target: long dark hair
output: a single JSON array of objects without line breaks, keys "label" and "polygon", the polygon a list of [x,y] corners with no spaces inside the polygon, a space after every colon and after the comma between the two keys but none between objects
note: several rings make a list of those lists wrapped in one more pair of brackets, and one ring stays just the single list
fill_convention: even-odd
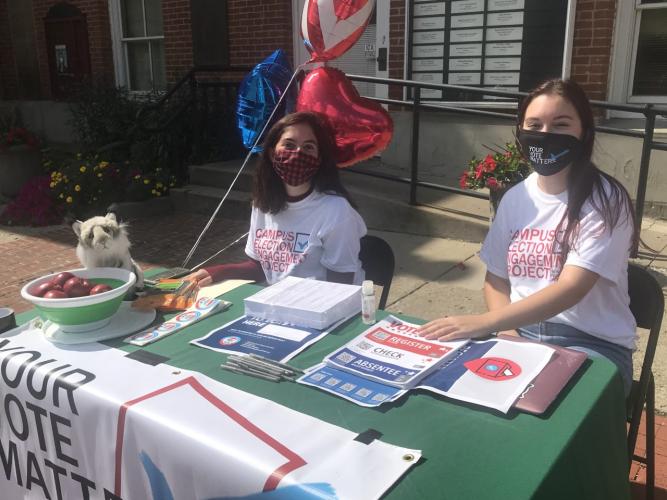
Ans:
[{"label": "long dark hair", "polygon": [[[544,82],[527,95],[519,105],[516,136],[522,126],[527,108],[534,98],[541,95],[558,95],[570,102],[577,111],[582,127],[582,148],[580,157],[572,163],[567,179],[568,201],[566,210],[556,229],[556,244],[553,248],[560,246],[560,256],[564,265],[570,249],[576,245],[581,217],[581,209],[586,200],[590,200],[592,207],[600,214],[606,230],[612,231],[623,217],[625,223],[629,218],[633,228],[632,249],[636,245],[638,236],[632,203],[628,192],[616,179],[600,170],[591,160],[595,137],[595,127],[593,111],[584,90],[576,83],[570,80],[552,79]],[[605,180],[609,186],[605,187]]]},{"label": "long dark hair", "polygon": [[263,212],[275,214],[286,208],[288,196],[282,181],[273,168],[271,156],[285,129],[290,126],[304,124],[310,127],[317,140],[320,160],[320,166],[312,181],[314,189],[320,192],[344,197],[354,207],[347,191],[341,183],[335,160],[336,147],[334,139],[334,133],[325,116],[315,112],[297,112],[286,116],[277,122],[269,131],[263,144],[263,151],[259,159],[255,174],[253,192],[253,204]]}]

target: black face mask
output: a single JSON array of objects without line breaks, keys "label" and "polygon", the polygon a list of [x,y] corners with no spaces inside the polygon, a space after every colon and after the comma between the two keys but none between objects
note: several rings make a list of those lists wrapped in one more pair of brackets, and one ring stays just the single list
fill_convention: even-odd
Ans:
[{"label": "black face mask", "polygon": [[582,147],[581,141],[572,135],[533,131],[521,129],[518,134],[518,139],[523,153],[534,169],[539,175],[548,176],[553,175],[561,171],[580,156]]}]

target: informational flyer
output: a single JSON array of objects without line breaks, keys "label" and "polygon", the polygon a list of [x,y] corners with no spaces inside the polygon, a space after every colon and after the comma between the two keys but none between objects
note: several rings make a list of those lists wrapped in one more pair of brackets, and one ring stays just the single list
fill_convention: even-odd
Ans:
[{"label": "informational flyer", "polygon": [[418,326],[401,320],[390,315],[376,324],[325,358],[324,362],[329,366],[361,376],[375,381],[402,389],[413,387],[417,382],[441,363],[455,350],[465,344],[467,340],[444,342],[424,339],[416,334]]},{"label": "informational flyer", "polygon": [[309,385],[351,401],[361,406],[370,407],[375,407],[385,403],[393,401],[399,398],[407,391],[369,380],[351,373],[333,368],[324,364],[319,364],[308,371],[296,381],[305,385]]},{"label": "informational flyer", "polygon": [[456,399],[493,408],[506,413],[520,395],[551,359],[554,350],[546,345],[534,343],[521,343],[495,339],[493,340],[472,342],[462,347],[436,370],[424,378],[417,387]]},{"label": "informational flyer", "polygon": [[205,336],[190,342],[195,345],[220,352],[238,354],[257,354],[276,361],[285,362],[319,340],[335,327],[336,325],[327,330],[318,330],[313,328],[297,327],[290,324],[273,322],[253,317],[243,316],[212,331]]}]

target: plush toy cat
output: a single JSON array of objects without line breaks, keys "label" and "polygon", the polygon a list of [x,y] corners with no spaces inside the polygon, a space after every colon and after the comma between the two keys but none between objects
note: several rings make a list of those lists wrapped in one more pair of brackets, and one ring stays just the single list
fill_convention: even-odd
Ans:
[{"label": "plush toy cat", "polygon": [[79,240],[76,250],[76,254],[83,266],[87,268],[100,267],[112,267],[123,268],[134,272],[137,278],[134,290],[142,290],[144,278],[142,268],[131,258],[130,251],[131,246],[127,233],[126,224],[117,222],[115,214],[109,212],[105,217],[99,216],[93,217],[83,222],[77,221],[71,225]]}]

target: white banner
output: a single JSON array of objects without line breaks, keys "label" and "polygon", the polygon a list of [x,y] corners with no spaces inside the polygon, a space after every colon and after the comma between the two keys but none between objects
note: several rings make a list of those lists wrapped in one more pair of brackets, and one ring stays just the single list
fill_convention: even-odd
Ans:
[{"label": "white banner", "polygon": [[151,366],[125,357],[124,352],[95,343],[61,348],[45,340],[40,330],[23,327],[0,336],[0,454],[0,488],[2,500],[21,498],[139,500],[213,499],[223,497],[248,497],[272,491],[281,498],[378,498],[420,458],[420,451],[393,446],[376,440],[367,445],[354,440],[356,434],[222,384],[200,374],[165,365]]}]

